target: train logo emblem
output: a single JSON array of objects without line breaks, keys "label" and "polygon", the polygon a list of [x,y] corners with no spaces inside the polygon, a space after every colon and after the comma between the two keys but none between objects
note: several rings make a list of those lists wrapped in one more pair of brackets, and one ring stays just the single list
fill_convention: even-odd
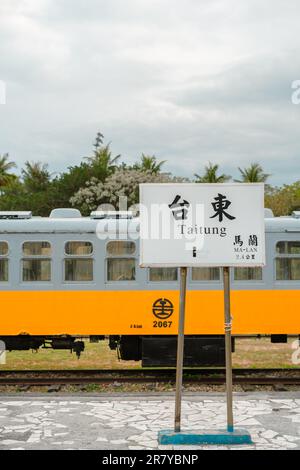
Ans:
[{"label": "train logo emblem", "polygon": [[159,298],[153,303],[152,307],[152,311],[154,315],[158,318],[163,320],[167,319],[173,314],[174,308],[173,303],[169,300],[165,298]]}]

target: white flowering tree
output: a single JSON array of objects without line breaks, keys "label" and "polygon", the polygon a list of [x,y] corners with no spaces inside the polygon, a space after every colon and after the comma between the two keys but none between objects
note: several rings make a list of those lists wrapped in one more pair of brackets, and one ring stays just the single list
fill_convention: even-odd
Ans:
[{"label": "white flowering tree", "polygon": [[80,189],[70,200],[72,205],[80,209],[83,214],[87,214],[96,209],[101,205],[110,204],[118,211],[119,205],[120,198],[127,198],[127,208],[139,202],[139,183],[157,183],[180,182],[187,181],[183,178],[177,178],[165,173],[155,174],[150,171],[144,171],[137,169],[119,168],[103,182],[93,178],[87,183],[86,187]]}]

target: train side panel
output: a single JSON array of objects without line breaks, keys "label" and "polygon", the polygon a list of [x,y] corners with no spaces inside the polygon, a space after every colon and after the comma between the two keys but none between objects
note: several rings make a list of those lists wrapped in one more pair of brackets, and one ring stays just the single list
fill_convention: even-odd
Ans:
[{"label": "train side panel", "polygon": [[[1,335],[17,335],[23,333],[34,335],[60,335],[64,334],[81,335],[169,335],[177,333],[178,307],[178,291],[162,291],[25,291],[21,292],[7,291],[1,293]],[[299,334],[300,290],[264,290],[254,291],[239,290],[232,292],[233,335],[269,334]],[[223,306],[223,294],[222,290],[206,291],[194,291],[187,292],[186,335],[204,335],[224,334]],[[161,299],[168,302],[171,307],[166,314],[160,306]]]}]

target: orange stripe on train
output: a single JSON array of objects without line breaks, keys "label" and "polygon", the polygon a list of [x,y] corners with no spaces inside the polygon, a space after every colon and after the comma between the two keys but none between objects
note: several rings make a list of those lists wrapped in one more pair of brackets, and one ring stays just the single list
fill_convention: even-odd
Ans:
[{"label": "orange stripe on train", "polygon": [[[1,291],[1,312],[0,335],[17,335],[24,332],[33,335],[50,335],[71,334],[75,335],[120,334],[156,335],[161,334],[176,334],[179,296],[178,291],[12,291]],[[296,290],[249,290],[247,291],[232,291],[231,298],[233,322],[233,334],[300,334],[300,292]],[[223,291],[188,291],[185,334],[223,334]],[[173,313],[165,320],[156,317],[153,312],[153,303],[161,298],[170,300],[174,309]]]}]

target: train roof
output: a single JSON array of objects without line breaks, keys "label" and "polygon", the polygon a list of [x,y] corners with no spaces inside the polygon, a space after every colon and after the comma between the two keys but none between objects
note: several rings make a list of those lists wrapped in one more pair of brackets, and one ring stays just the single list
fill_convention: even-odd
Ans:
[{"label": "train roof", "polygon": [[109,233],[118,231],[118,233],[133,233],[138,231],[139,223],[139,219],[136,218],[124,220],[124,219],[119,220],[113,219],[107,220],[98,220],[87,217],[78,218],[52,219],[48,217],[32,217],[31,219],[17,220],[0,220],[0,233],[74,233],[78,234],[83,233],[103,233],[107,232]]},{"label": "train roof", "polygon": [[[55,209],[48,217],[38,217],[32,216],[30,212],[17,212],[13,211],[5,212],[0,212],[0,233],[78,233],[110,233],[118,231],[118,233],[135,233],[139,231],[139,218],[131,216],[126,217],[126,213],[115,213],[123,215],[119,217],[116,216],[106,217],[97,216],[97,212],[92,213],[90,217],[82,217],[79,211],[72,209],[67,209],[59,210]],[[300,232],[300,213],[296,212],[290,216],[274,217],[271,212],[267,209],[265,220],[265,228],[266,232],[278,232],[282,233],[296,232]]]}]

